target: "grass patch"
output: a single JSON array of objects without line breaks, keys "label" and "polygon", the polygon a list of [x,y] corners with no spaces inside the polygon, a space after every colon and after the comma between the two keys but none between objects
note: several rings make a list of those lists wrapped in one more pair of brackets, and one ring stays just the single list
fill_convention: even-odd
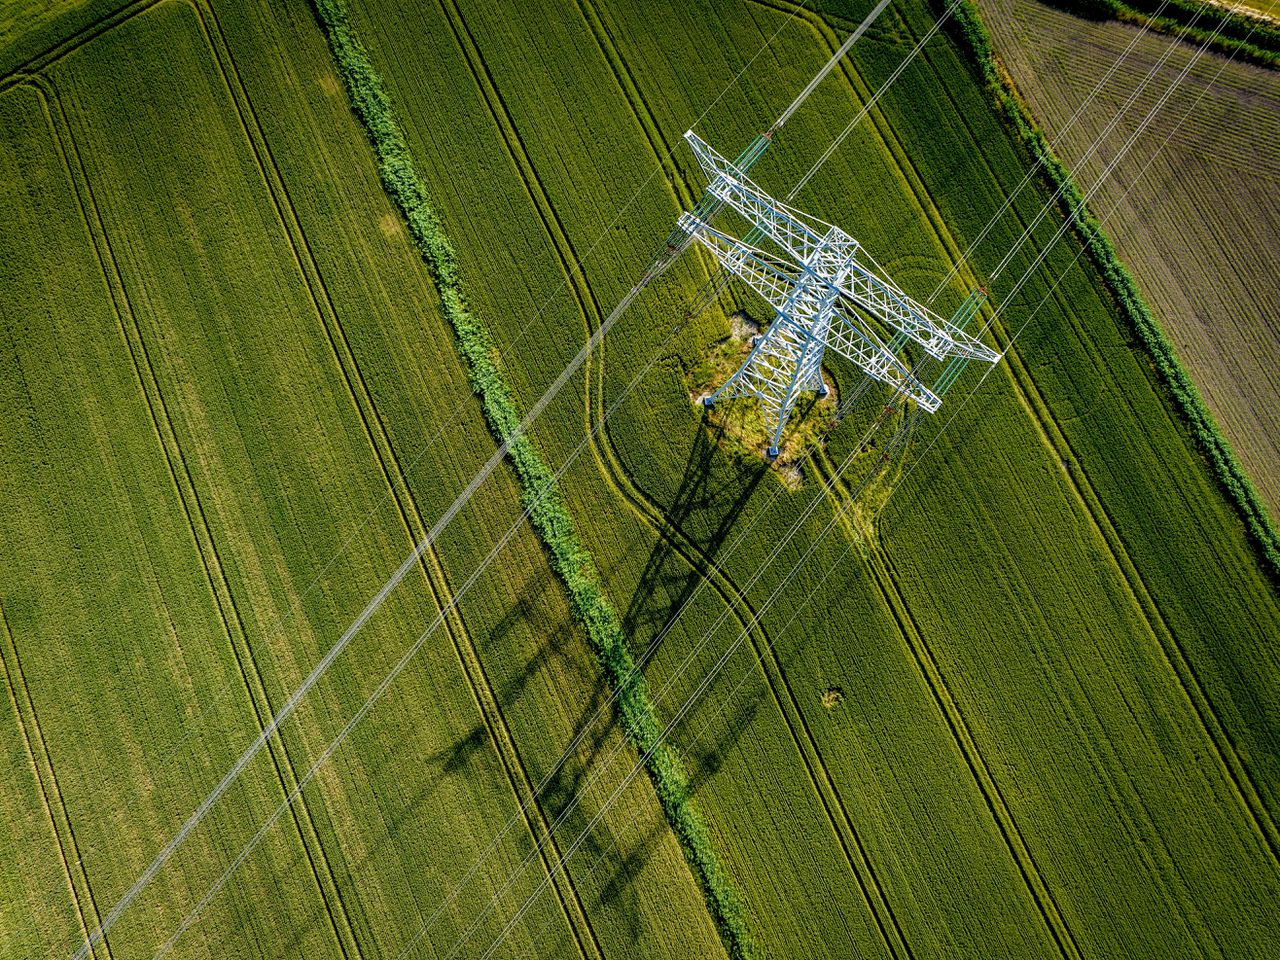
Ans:
[{"label": "grass patch", "polygon": [[772,430],[766,424],[758,401],[753,398],[736,398],[718,401],[708,408],[702,406],[702,399],[724,384],[748,357],[753,345],[753,339],[768,328],[740,309],[729,316],[730,335],[713,342],[685,374],[690,400],[706,413],[707,427],[722,449],[731,456],[749,461],[759,461],[769,464],[790,488],[797,489],[803,484],[801,465],[807,451],[817,444],[836,426],[835,415],[838,408],[838,393],[830,376],[823,370],[829,393],[824,398],[807,392],[795,404],[783,434],[778,456],[770,460],[765,454],[772,441]]}]

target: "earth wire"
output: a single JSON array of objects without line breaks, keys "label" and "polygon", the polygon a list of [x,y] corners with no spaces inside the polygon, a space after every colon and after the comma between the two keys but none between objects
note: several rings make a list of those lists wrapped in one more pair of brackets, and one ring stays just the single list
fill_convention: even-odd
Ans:
[{"label": "earth wire", "polygon": [[[514,927],[536,899],[547,887],[585,840],[586,836],[599,822],[648,760],[714,679],[720,670],[778,596],[838,520],[854,501],[846,501],[835,512],[831,521],[815,541],[786,576],[763,606],[753,616],[752,621],[724,653],[701,683],[681,706],[640,761],[634,765],[623,781],[583,830],[570,845],[554,867],[524,902],[483,955],[482,960],[487,960],[505,937]],[[1192,66],[1196,63],[1216,37],[1221,27],[1201,47],[1193,58],[1174,80],[1164,94],[1150,110],[1139,126],[1129,138],[1115,160],[1110,164],[1085,196],[1084,203],[1096,192],[1119,160],[1126,154],[1146,126],[1185,78]],[[1020,290],[1028,277],[1043,261],[1049,251],[1073,224],[1074,218],[1068,217],[1046,249],[1027,269],[1012,292],[1005,299],[986,325],[984,331],[990,328],[1001,311]],[[451,960],[456,954],[458,949],[478,924],[478,920],[491,910],[500,896],[511,886],[510,878],[508,883],[492,897],[480,915],[447,956],[445,960]],[[700,644],[655,698],[658,702],[675,680],[679,678],[688,662],[702,649]],[[1063,272],[1037,308],[1036,313],[1083,254],[1083,249]],[[989,368],[961,405],[962,407],[986,378],[994,367]],[[1028,316],[1006,348],[1011,347],[1018,336],[1032,319]],[[850,461],[846,461],[832,478],[833,480],[842,474]],[[944,431],[958,413],[959,409],[943,426]],[[932,448],[932,442],[921,455]],[[712,634],[718,628],[718,624],[711,629]],[[1045,205],[1053,204],[1055,200],[1051,199]],[[876,516],[883,512],[883,504]],[[1200,101],[1198,97],[1192,108]],[[933,439],[935,443],[940,431]]]}]

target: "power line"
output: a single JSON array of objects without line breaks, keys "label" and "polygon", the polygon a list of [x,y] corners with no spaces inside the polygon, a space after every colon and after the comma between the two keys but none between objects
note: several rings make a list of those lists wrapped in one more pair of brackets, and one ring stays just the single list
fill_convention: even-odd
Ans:
[{"label": "power line", "polygon": [[[530,410],[408,556],[323,657],[222,779],[204,799],[74,954],[75,960],[82,960],[105,936],[123,913],[162,868],[249,763],[257,754],[392,591],[398,585],[507,454],[512,444],[522,436],[599,343],[643,288],[643,280],[624,297]],[[721,100],[804,7],[802,2],[693,123],[698,124]],[[668,149],[659,164],[615,218],[616,223],[675,150]],[[582,271],[582,260],[578,262],[544,304],[543,308],[566,286],[574,273]],[[609,232],[607,227],[584,256],[588,257]]]},{"label": "power line", "polygon": [[[1058,199],[1101,144],[1103,140],[1119,123],[1125,112],[1136,103],[1141,95],[1176,49],[1175,45],[1169,44],[1140,83],[1130,94],[1089,148],[1077,161],[1053,195],[1054,200]],[[991,280],[997,279],[1052,207],[1045,206],[1025,228],[1019,239],[991,273]],[[1216,38],[1221,29],[1221,22],[1212,36]],[[1197,13],[1197,19],[1204,9],[1203,5]]]},{"label": "power line", "polygon": [[879,0],[879,2],[828,60],[824,66],[814,75],[804,89],[782,113],[771,129],[771,133],[780,129],[796,111],[830,72],[845,56],[857,41],[874,22],[888,5],[891,0]]},{"label": "power line", "polygon": [[[1057,145],[1065,140],[1066,134],[1076,123],[1106,84],[1126,61],[1137,45],[1148,32],[1155,21],[1167,7],[1170,0],[1164,0],[1152,16],[1134,36],[1116,60],[1084,99],[1080,103],[1068,121],[1056,132],[1054,141],[1048,145],[1049,150],[1055,150]],[[931,304],[967,261],[975,248],[982,242],[1003,214],[1010,208],[1022,191],[1044,165],[1046,155],[1040,155],[1015,188],[1006,198],[1000,208],[968,246],[962,256],[935,288],[926,301]]]},{"label": "power line", "polygon": [[[620,315],[622,310],[624,310],[627,305],[629,305],[630,300],[624,298],[624,300],[619,306],[619,308],[616,308],[614,313],[610,315],[610,320],[606,321],[606,325],[603,325],[598,333],[602,336],[608,325],[611,325],[612,321],[616,319]],[[568,379],[569,376],[571,376],[573,371],[576,370],[576,365],[572,364],[571,363],[572,369],[566,368],[568,372],[562,373],[561,378],[553,387],[557,392],[560,386],[562,386],[564,381]],[[542,407],[535,404],[535,409],[531,413],[530,417],[526,417],[526,421],[522,424],[522,428],[527,428],[527,424],[531,422],[536,415],[541,412]],[[593,345],[592,341],[588,341],[588,346],[584,347],[582,352],[579,353],[579,358],[576,363],[580,364],[582,359],[584,359],[586,354],[590,350]],[[482,476],[478,475],[478,479],[473,481],[473,486],[468,489],[472,492],[474,492],[474,487],[478,487],[479,483],[483,482],[483,478],[487,476],[487,472]],[[395,582],[388,581],[391,587],[384,587],[384,591],[389,592],[390,588],[392,588],[396,585],[394,584],[399,582],[395,575],[393,575],[393,579]],[[420,551],[414,556],[412,556],[410,561],[406,561],[410,567],[421,555]],[[456,514],[456,509],[451,508],[453,511],[453,513],[449,513],[446,518],[442,518],[447,525],[448,520],[451,520],[454,512]],[[505,446],[499,448],[499,453],[495,455],[498,459],[501,459],[501,455],[505,452]],[[363,622],[359,617],[356,626],[357,631],[359,627],[359,624]],[[269,736],[271,731],[272,733],[274,729],[274,725],[267,733],[266,736]],[[380,603],[381,599],[375,596],[375,603]],[[544,400],[549,402],[549,397],[544,394]],[[299,698],[301,694],[305,694],[305,689],[300,691]],[[322,666],[327,666],[327,662],[322,661]],[[401,578],[403,577],[403,573],[400,573],[400,571],[397,571]],[[238,770],[233,770],[232,776],[238,772]],[[279,720],[275,721],[275,726],[279,726],[278,725]],[[1041,262],[1038,260],[1036,264],[1033,265],[1032,269],[1034,269],[1034,266]],[[487,465],[489,470],[491,470],[492,466]],[[292,709],[292,706],[287,705],[290,710]],[[457,501],[455,501],[455,506],[458,506]],[[495,463],[495,461],[491,460],[491,464]],[[366,607],[367,613],[371,613]],[[385,593],[380,596],[385,597]],[[670,155],[670,151],[668,151],[668,156]],[[467,491],[464,491],[464,494],[467,494]],[[544,402],[541,406],[545,406]],[[508,440],[508,444],[512,441]],[[439,529],[443,529],[443,527],[439,527]],[[455,604],[457,598],[455,596]],[[385,689],[385,685],[384,687],[379,689]],[[321,669],[322,673],[322,667],[317,669]],[[341,640],[340,643],[344,643]],[[331,660],[327,661],[331,663]],[[394,677],[390,678],[394,680]],[[830,64],[827,68],[829,69]],[[744,66],[744,71],[746,69]],[[738,75],[741,76],[741,73]],[[334,655],[336,656],[336,652]],[[216,796],[214,799],[216,800]],[[469,500],[469,493],[468,498]],[[736,77],[735,80],[736,83]],[[705,116],[705,111],[704,114]],[[607,418],[607,413],[606,416]],[[364,616],[366,615],[361,615]],[[282,719],[284,718],[279,718]]]},{"label": "power line", "polygon": [[[535,899],[544,891],[551,881],[564,867],[568,860],[581,845],[589,833],[601,820],[609,808],[616,800],[630,783],[648,760],[661,745],[670,733],[710,684],[729,658],[753,628],[785,587],[795,575],[799,568],[808,558],[842,515],[851,505],[856,496],[836,510],[832,518],[817,540],[813,543],[770,596],[763,607],[758,610],[752,619],[752,623],[747,626],[716,663],[708,674],[690,696],[681,706],[663,730],[656,741],[641,759],[631,769],[623,781],[592,819],[560,858],[556,865],[540,883],[536,889],[524,902],[483,955],[484,960],[491,956],[499,944],[511,931]],[[1164,95],[1146,116],[1139,128],[1129,139],[1122,150],[1120,156],[1124,155],[1136,140],[1137,137],[1184,79],[1192,64],[1195,63],[1216,37],[1216,33],[1198,50],[1194,59],[1174,80]],[[1027,278],[1039,265],[1043,260],[1048,251],[1029,266],[1015,287],[1014,292],[1009,295],[1001,305],[1001,310],[1021,288]],[[493,907],[497,900],[511,885],[510,878],[507,884],[493,896],[481,914],[481,918],[487,914]],[[460,945],[477,925],[478,919],[468,930],[450,952],[446,960],[455,956]],[[1095,192],[1114,166],[1114,161],[1095,184],[1086,196],[1086,200]],[[1056,244],[1057,240],[1062,236],[1072,223],[1074,218],[1068,218],[1061,229],[1051,242],[1051,246]],[[1055,283],[1050,293],[1055,290],[1062,279],[1078,260],[1082,250]],[[1019,329],[1015,337],[1023,331],[1032,318],[1028,317]],[[993,324],[1000,310],[997,310],[988,323],[987,329]],[[836,472],[835,477],[843,473],[848,461]],[[1047,301],[1049,294],[1040,303],[1040,307]],[[675,678],[663,689],[668,689]],[[1200,101],[1198,97],[1192,108]],[[977,388],[969,394],[970,398]],[[680,675],[681,670],[677,672],[676,677]],[[1012,339],[1008,345],[1012,347]],[[1046,202],[1053,203],[1052,199]],[[661,699],[662,693],[657,698]],[[982,380],[986,378],[985,373]]]}]

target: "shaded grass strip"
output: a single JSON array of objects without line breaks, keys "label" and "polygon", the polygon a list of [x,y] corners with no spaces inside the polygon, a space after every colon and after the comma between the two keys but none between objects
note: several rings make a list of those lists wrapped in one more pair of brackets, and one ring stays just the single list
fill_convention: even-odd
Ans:
[{"label": "shaded grass strip", "polygon": [[[595,562],[579,540],[566,505],[554,482],[554,474],[526,433],[511,442],[508,453],[519,480],[523,504],[530,512],[530,521],[549,554],[553,569],[567,590],[574,618],[582,625],[611,687],[617,694],[616,708],[626,737],[647,760],[646,769],[667,818],[700,885],[720,936],[731,958],[744,960],[757,952],[747,930],[743,904],[714,851],[709,832],[692,799],[689,776],[678,753],[668,744],[659,744],[661,732],[645,682],[630,651],[617,612],[603,592]],[[500,444],[512,436],[522,419],[497,359],[497,353],[487,328],[467,307],[456,254],[414,168],[407,142],[394,116],[391,101],[351,23],[345,0],[312,0],[355,111],[373,147],[383,187],[407,223],[414,244],[430,272],[474,391],[479,397],[488,428]]]},{"label": "shaded grass strip", "polygon": [[990,39],[973,0],[963,0],[955,11],[952,29],[1016,135],[1033,160],[1040,160],[1046,179],[1055,191],[1061,189],[1060,203],[1095,264],[1123,319],[1131,326],[1150,355],[1161,383],[1168,389],[1178,413],[1184,419],[1229,502],[1236,508],[1272,582],[1280,582],[1280,538],[1258,493],[1213,418],[1173,346],[1140,293],[1133,276],[1119,258],[1109,238],[1084,202],[1084,197],[1064,164],[1054,154],[1045,136],[1016,95],[1006,72],[998,66]]}]

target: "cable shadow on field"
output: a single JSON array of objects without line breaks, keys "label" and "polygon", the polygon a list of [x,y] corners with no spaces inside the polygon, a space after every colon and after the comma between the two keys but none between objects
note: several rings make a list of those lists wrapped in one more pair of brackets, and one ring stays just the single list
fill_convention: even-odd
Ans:
[{"label": "cable shadow on field", "polygon": [[[529,579],[490,629],[475,637],[475,648],[509,730],[532,691],[530,686],[540,675],[548,691],[565,690],[577,705],[568,729],[582,734],[571,755],[557,770],[551,756],[533,758],[523,737],[514,739],[519,723],[511,730],[518,762],[525,770],[517,792],[527,798],[529,784],[545,783],[537,797],[540,816],[530,811],[537,838],[569,808],[603,763],[613,764],[590,792],[602,803],[636,762],[635,748],[621,743],[608,679],[582,647],[580,633],[567,614],[549,617],[541,598],[559,587],[548,568]],[[661,531],[648,557],[622,620],[625,634],[632,643],[648,643],[689,600],[701,581],[712,576],[706,559],[716,557],[768,467],[711,474],[720,436],[703,416]],[[386,832],[355,866],[354,873],[392,848],[413,857],[415,826],[429,815],[439,789],[451,776],[464,775],[485,749],[497,750],[485,719],[477,716],[475,724],[443,748],[414,758],[411,766],[423,774],[413,790],[386,819]],[[656,820],[651,831],[618,849],[614,840],[629,816],[624,807],[585,837],[574,862],[592,864],[573,874],[596,868],[609,871],[597,899],[638,936],[641,931],[641,905],[634,887],[657,846],[671,830],[664,818]],[[756,703],[743,702],[718,742],[689,756],[691,787],[694,791],[715,775],[755,714]],[[593,812],[590,801],[570,812],[556,834],[555,847],[566,847],[584,829]],[[537,842],[523,825],[508,838],[512,851],[523,857]],[[402,766],[404,750],[393,750]]]},{"label": "cable shadow on field", "polygon": [[[728,481],[715,482],[711,471],[725,428],[712,426],[705,408],[679,484],[663,517],[664,525],[641,573],[622,619],[624,634],[635,649],[645,649],[640,656],[640,667],[646,667],[661,646],[652,642],[679,613],[704,579],[712,579],[711,568],[725,541],[769,467],[759,463],[745,475],[735,471]],[[710,532],[700,537],[697,533],[703,525],[691,522],[714,511],[719,514]],[[673,530],[699,550],[702,556],[688,556],[678,549]]]},{"label": "cable shadow on field", "polygon": [[[584,860],[588,871],[600,869],[600,861],[612,862],[592,901],[593,906],[611,911],[624,926],[632,942],[637,942],[644,933],[640,908],[645,898],[637,886],[645,870],[663,842],[672,836],[670,826],[656,802],[641,835],[626,841],[616,841],[609,837],[590,837],[584,847],[591,848]],[[699,747],[697,742],[687,745],[684,757],[688,775],[690,795],[695,797],[719,772],[726,760],[752,726],[765,697],[765,689],[760,684],[749,699],[734,698],[736,705],[730,717],[721,724],[714,741],[705,747]],[[643,821],[639,818],[632,820],[628,816],[624,817],[638,828]],[[699,732],[698,742],[704,738]]]}]

